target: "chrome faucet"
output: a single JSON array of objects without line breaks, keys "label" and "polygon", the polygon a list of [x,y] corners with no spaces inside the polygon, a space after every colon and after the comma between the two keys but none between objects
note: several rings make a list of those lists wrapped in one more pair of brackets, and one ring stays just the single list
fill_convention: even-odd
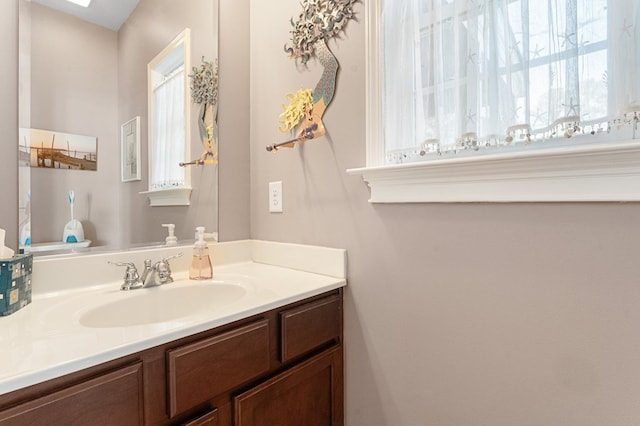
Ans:
[{"label": "chrome faucet", "polygon": [[152,261],[148,259],[144,261],[144,270],[142,276],[140,279],[143,287],[150,287],[173,282],[169,260],[175,258],[182,256],[182,253],[165,258],[152,265]]},{"label": "chrome faucet", "polygon": [[109,262],[107,263],[117,266],[122,266],[126,267],[125,275],[123,279],[124,280],[121,286],[121,290],[132,290],[144,287],[143,286],[135,264],[131,262]]},{"label": "chrome faucet", "polygon": [[145,286],[145,284],[149,278],[150,274],[152,277],[153,273],[153,269],[151,265],[152,261],[150,259],[146,259],[145,261],[144,259],[144,270],[142,275],[139,279],[139,280],[142,284],[142,286]]},{"label": "chrome faucet", "polygon": [[144,270],[142,276],[140,276],[134,263],[130,262],[108,262],[116,266],[125,266],[126,268],[123,284],[121,286],[121,290],[127,291],[142,288],[151,287],[173,282],[169,260],[182,256],[183,252],[176,255],[164,258],[153,265],[150,259],[144,260]]}]

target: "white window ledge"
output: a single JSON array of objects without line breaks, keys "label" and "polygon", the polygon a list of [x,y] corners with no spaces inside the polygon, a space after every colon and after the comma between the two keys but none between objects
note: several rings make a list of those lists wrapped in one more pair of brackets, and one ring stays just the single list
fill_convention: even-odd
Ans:
[{"label": "white window ledge", "polygon": [[371,203],[468,202],[560,202],[599,201],[640,201],[640,141],[634,140],[629,142],[579,146],[460,158],[449,158],[417,163],[350,169],[346,172],[353,175],[361,175],[371,188]]},{"label": "white window ledge", "polygon": [[142,195],[146,195],[149,199],[151,207],[162,206],[185,206],[190,205],[190,196],[192,189],[191,187],[178,187],[180,188],[175,188],[145,191],[139,193]]}]

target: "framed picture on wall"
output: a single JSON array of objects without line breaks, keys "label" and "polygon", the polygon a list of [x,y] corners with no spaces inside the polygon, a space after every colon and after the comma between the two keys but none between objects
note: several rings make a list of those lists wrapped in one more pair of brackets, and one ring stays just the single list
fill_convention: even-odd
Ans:
[{"label": "framed picture on wall", "polygon": [[141,180],[140,163],[140,117],[138,116],[121,125],[121,178],[122,182],[138,181]]}]

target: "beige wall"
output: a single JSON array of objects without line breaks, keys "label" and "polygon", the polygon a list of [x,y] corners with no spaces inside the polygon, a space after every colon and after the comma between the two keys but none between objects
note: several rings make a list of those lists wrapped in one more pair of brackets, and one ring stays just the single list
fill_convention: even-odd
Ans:
[{"label": "beige wall", "polygon": [[[350,22],[342,39],[329,43],[341,66],[336,95],[324,118],[330,137],[273,154],[265,151],[266,144],[285,139],[276,129],[285,94],[315,84],[320,72],[318,64],[310,61],[309,70],[297,69],[281,48],[288,40],[289,18],[300,13],[298,0],[271,2],[252,0],[251,7],[251,234],[252,238],[342,247],[349,251],[349,284],[346,294],[346,419],[349,426],[404,425],[640,425],[640,333],[636,330],[640,320],[640,268],[635,258],[640,249],[639,204],[468,204],[374,205],[367,203],[369,190],[360,177],[347,176],[345,169],[365,164],[365,29],[363,4],[357,6],[359,22]],[[270,214],[267,210],[268,181],[283,180],[284,214]]]}]

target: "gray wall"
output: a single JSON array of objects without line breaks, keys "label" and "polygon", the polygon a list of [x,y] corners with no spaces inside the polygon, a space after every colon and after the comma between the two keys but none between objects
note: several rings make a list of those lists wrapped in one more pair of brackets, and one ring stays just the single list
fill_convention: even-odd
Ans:
[{"label": "gray wall", "polygon": [[0,157],[3,163],[0,169],[0,182],[2,197],[0,204],[0,228],[7,230],[6,240],[9,247],[16,250],[18,239],[17,231],[18,225],[18,194],[17,187],[18,165],[18,111],[17,107],[18,91],[18,1],[2,2],[0,17],[0,55],[3,59],[0,63],[0,108],[0,127],[3,135],[0,141]]},{"label": "gray wall", "polygon": [[[119,223],[117,213],[120,209],[118,205],[120,149],[117,109],[118,105],[118,41],[116,32],[31,2],[31,128],[97,137],[98,159],[96,171],[31,168],[32,243],[61,241],[64,226],[70,220],[68,190],[75,191],[74,217],[82,221],[86,238],[92,241],[92,246],[113,245],[117,242]],[[45,148],[50,141],[31,140],[32,147],[44,142]]]},{"label": "gray wall", "polygon": [[[346,341],[346,419],[348,425],[640,425],[640,357],[640,292],[636,254],[640,249],[639,204],[468,204],[374,205],[367,203],[369,190],[360,177],[345,175],[345,169],[365,165],[365,30],[363,5],[357,7],[360,22],[350,22],[342,39],[329,43],[341,66],[336,95],[324,118],[330,137],[268,154],[263,147],[286,137],[276,130],[285,94],[314,85],[322,70],[312,60],[308,70],[298,69],[282,50],[290,31],[289,18],[300,13],[298,0],[271,2],[252,0],[251,7],[251,234],[252,238],[347,248],[349,263],[345,313]],[[268,181],[283,180],[284,214],[268,214],[267,193]]]},{"label": "gray wall", "polygon": [[219,130],[220,143],[219,150],[220,161],[219,168],[219,236],[221,241],[229,241],[250,238],[250,222],[249,199],[250,195],[249,116],[250,107],[249,84],[249,0],[219,0],[220,13],[219,30],[220,91]]}]

